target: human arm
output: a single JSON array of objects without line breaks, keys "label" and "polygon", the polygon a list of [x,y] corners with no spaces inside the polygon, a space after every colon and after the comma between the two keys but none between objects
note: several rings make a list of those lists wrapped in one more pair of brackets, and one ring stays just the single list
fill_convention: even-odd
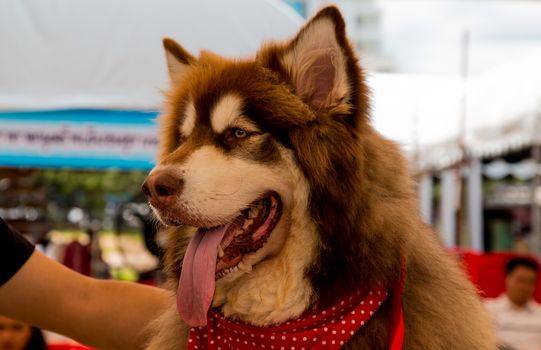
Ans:
[{"label": "human arm", "polygon": [[156,288],[133,283],[93,279],[79,274],[48,258],[39,252],[34,251],[18,272],[0,287],[0,314],[69,336],[78,341],[102,349],[142,349],[148,337],[147,324],[163,311],[169,299],[166,291]]}]

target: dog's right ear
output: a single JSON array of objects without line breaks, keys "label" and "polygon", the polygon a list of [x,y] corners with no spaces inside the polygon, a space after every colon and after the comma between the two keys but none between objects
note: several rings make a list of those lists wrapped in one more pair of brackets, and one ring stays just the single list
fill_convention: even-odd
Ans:
[{"label": "dog's right ear", "polygon": [[169,74],[170,79],[173,84],[176,84],[182,81],[189,67],[195,63],[196,59],[187,51],[173,39],[165,38],[163,41],[163,45],[165,50],[166,58]]},{"label": "dog's right ear", "polygon": [[356,87],[351,78],[357,73],[353,71],[356,64],[356,60],[346,37],[344,20],[340,12],[336,7],[330,6],[321,10],[305,25],[297,35],[287,46],[281,58],[282,63],[292,80],[296,94],[305,101],[319,108],[326,109],[349,104],[353,93]]}]

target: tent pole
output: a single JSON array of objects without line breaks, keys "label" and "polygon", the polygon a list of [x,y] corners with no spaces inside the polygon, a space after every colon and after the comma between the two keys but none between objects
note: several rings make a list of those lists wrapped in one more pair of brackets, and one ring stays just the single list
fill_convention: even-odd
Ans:
[{"label": "tent pole", "polygon": [[472,158],[470,161],[470,170],[468,176],[467,198],[468,219],[470,239],[470,247],[478,251],[482,252],[484,249],[483,224],[483,219],[482,178],[482,164],[480,158]]},{"label": "tent pole", "polygon": [[441,171],[441,186],[440,209],[440,229],[442,240],[447,248],[453,248],[457,246],[456,226],[457,224],[456,218],[457,183],[458,185],[457,176],[457,172],[455,168],[449,168]]},{"label": "tent pole", "polygon": [[[472,220],[466,216],[466,209],[465,180],[463,176],[463,167],[470,167],[470,155],[466,143],[467,122],[468,90],[469,58],[470,34],[470,30],[466,27],[462,32],[460,44],[460,50],[461,54],[460,61],[460,72],[462,80],[462,94],[460,104],[461,108],[459,122],[459,137],[458,142],[462,157],[456,166],[457,191],[456,196],[456,212],[455,241],[458,246],[463,246],[468,244],[468,242],[464,242],[464,238],[462,234],[465,228],[465,223],[467,219]],[[472,235],[470,231],[469,243],[471,247]]]},{"label": "tent pole", "polygon": [[539,198],[539,193],[541,190],[541,175],[539,170],[539,166],[541,163],[541,145],[534,144],[531,149],[531,156],[535,161],[537,165],[537,171],[535,176],[532,181],[531,213],[532,242],[532,248],[534,253],[541,255],[541,218]]}]

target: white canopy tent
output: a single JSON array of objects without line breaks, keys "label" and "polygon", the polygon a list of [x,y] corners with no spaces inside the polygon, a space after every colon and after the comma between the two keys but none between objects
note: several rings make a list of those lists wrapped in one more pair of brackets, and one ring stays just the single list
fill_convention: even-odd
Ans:
[{"label": "white canopy tent", "polygon": [[43,168],[60,167],[92,169],[116,168],[121,169],[149,169],[153,167],[157,140],[155,117],[161,106],[162,92],[168,85],[165,60],[161,42],[164,37],[174,38],[195,55],[204,48],[226,56],[238,57],[254,53],[263,41],[275,38],[287,38],[294,35],[302,23],[302,18],[280,0],[153,0],[91,0],[72,1],[68,0],[5,0],[0,3],[0,167],[32,167]]},{"label": "white canopy tent", "polygon": [[0,41],[2,45],[0,57],[0,111],[59,109],[75,108],[136,109],[156,109],[162,99],[160,91],[168,84],[161,41],[163,37],[172,37],[195,55],[203,48],[228,56],[236,57],[254,53],[263,41],[275,38],[286,38],[294,35],[302,23],[302,18],[280,0],[155,0],[150,2],[142,0],[103,0],[81,1],[59,0],[6,0],[0,2]]},{"label": "white canopy tent", "polygon": [[[156,0],[151,3],[142,0],[90,1],[48,0],[5,0],[0,3],[0,40],[2,47],[0,58],[0,111],[48,110],[78,108],[140,110],[158,110],[162,99],[161,90],[168,86],[161,38],[172,37],[193,53],[205,48],[230,57],[250,55],[266,40],[288,38],[296,32],[303,20],[279,0]],[[388,137],[397,141],[419,161],[419,166],[424,169],[442,168],[454,163],[462,157],[458,141],[460,137],[461,102],[464,85],[458,77],[418,76],[397,74],[374,74],[368,77],[373,94],[373,118],[375,127]],[[470,78],[467,86],[466,145],[475,155],[484,156],[536,141],[541,94],[541,51],[481,76]]]},{"label": "white canopy tent", "polygon": [[369,77],[369,84],[371,88],[373,97],[372,106],[372,114],[374,125],[381,133],[399,143],[410,155],[415,157],[421,167],[426,166],[427,161],[430,165],[437,166],[453,162],[460,158],[460,151],[454,146],[454,142],[459,134],[459,126],[458,119],[460,112],[461,83],[459,79],[451,77],[425,76],[394,74],[377,74]]},{"label": "white canopy tent", "polygon": [[539,143],[541,134],[541,50],[526,57],[497,68],[489,72],[481,78],[473,81],[468,91],[469,97],[467,127],[467,144],[474,155],[480,157],[497,155],[526,146]]},{"label": "white canopy tent", "polygon": [[[370,80],[374,98],[373,114],[375,125],[382,133],[402,144],[410,154],[414,155],[421,169],[439,169],[451,165],[463,157],[459,140],[464,139],[466,149],[476,157],[494,156],[514,149],[541,142],[541,50],[528,56],[492,70],[482,75],[469,78],[466,85],[459,77],[442,77],[412,76],[392,74],[382,75],[374,75]],[[464,136],[461,129],[463,97],[466,93],[466,107]]]}]

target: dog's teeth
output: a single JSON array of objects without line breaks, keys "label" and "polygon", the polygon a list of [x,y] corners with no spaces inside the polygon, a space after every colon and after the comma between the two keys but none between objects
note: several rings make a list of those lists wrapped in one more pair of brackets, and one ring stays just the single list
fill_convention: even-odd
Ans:
[{"label": "dog's teeth", "polygon": [[254,221],[253,219],[246,219],[244,223],[242,229],[245,230],[251,226]]},{"label": "dog's teeth", "polygon": [[220,243],[218,246],[218,257],[221,258],[225,255],[225,254],[221,245]]},{"label": "dog's teeth", "polygon": [[239,269],[245,272],[251,272],[252,270],[252,266],[250,265],[244,264],[242,261],[237,265],[238,269]]},{"label": "dog's teeth", "polygon": [[256,208],[252,208],[248,214],[248,218],[252,219],[256,218],[259,214],[259,212],[260,208],[258,207]]},{"label": "dog's teeth", "polygon": [[252,270],[252,266],[245,264],[241,261],[238,265],[233,267],[222,270],[216,274],[216,278],[221,278],[224,276],[229,274],[240,270],[246,272],[251,272]]}]

